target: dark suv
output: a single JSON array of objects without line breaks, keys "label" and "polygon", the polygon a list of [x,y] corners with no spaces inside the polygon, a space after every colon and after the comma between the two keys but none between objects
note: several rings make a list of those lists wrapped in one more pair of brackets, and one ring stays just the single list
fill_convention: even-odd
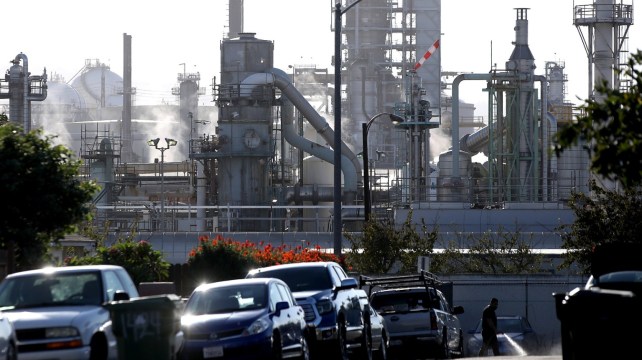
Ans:
[{"label": "dark suv", "polygon": [[368,359],[372,357],[369,310],[368,300],[363,291],[358,288],[357,279],[348,276],[342,267],[334,262],[308,262],[304,263],[285,264],[256,269],[249,272],[247,278],[264,277],[273,277],[281,279],[288,284],[298,303],[305,311],[305,317],[308,327],[308,338],[312,356],[319,359],[329,356],[345,359],[349,358]]}]

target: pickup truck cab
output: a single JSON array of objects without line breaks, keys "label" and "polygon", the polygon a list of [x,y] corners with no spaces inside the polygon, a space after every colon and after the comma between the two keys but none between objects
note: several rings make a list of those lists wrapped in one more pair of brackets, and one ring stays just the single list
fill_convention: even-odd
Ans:
[{"label": "pickup truck cab", "polygon": [[424,272],[417,275],[374,277],[360,276],[360,287],[368,288],[370,304],[384,319],[389,341],[390,354],[397,355],[410,356],[414,358],[432,357],[437,358],[449,358],[454,355],[462,356],[464,343],[462,330],[458,316],[464,312],[463,307],[459,306],[451,307],[444,295],[438,288],[442,283],[432,274]]},{"label": "pickup truck cab", "polygon": [[298,304],[304,309],[307,326],[307,335],[312,357],[319,359],[327,358],[328,354],[334,358],[347,359],[347,358],[368,359],[372,358],[372,346],[369,322],[370,311],[365,294],[360,290],[356,279],[348,276],[340,265],[334,262],[307,262],[277,265],[252,270],[248,273],[247,278],[270,277],[281,279],[288,285]]},{"label": "pickup truck cab", "polygon": [[55,267],[14,273],[7,276],[0,284],[0,310],[13,323],[16,333],[20,360],[31,359],[62,359],[66,360],[81,359],[118,359],[117,344],[111,328],[110,311],[101,305],[112,300],[124,300],[138,296],[137,290],[132,280],[124,268],[112,265],[87,265],[85,266]]}]

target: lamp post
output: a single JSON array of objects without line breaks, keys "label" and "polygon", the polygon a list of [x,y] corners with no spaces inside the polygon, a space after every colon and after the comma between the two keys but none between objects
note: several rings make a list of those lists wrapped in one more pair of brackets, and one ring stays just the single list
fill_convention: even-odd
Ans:
[{"label": "lamp post", "polygon": [[370,127],[374,121],[376,119],[382,116],[387,115],[389,119],[393,124],[397,124],[403,122],[403,118],[397,115],[383,112],[375,115],[366,123],[362,123],[362,136],[363,150],[362,148],[364,179],[364,207],[365,221],[370,220],[371,208],[371,199],[369,179],[369,170],[368,147],[368,134]]},{"label": "lamp post", "polygon": [[333,236],[334,254],[340,257],[342,250],[342,223],[341,208],[342,202],[341,179],[341,146],[342,142],[341,131],[341,69],[342,65],[341,56],[341,38],[342,16],[344,14],[362,0],[356,0],[352,3],[348,5],[342,11],[341,1],[339,0],[335,4],[335,40],[334,63],[335,79],[334,90],[334,190],[333,196],[334,200]]},{"label": "lamp post", "polygon": [[177,146],[177,141],[169,138],[165,138],[166,146],[159,146],[160,138],[156,138],[148,141],[147,143],[149,146],[154,147],[161,152],[160,170],[161,178],[161,230],[165,232],[165,213],[164,204],[165,200],[164,185],[164,151],[168,149],[173,146]]}]

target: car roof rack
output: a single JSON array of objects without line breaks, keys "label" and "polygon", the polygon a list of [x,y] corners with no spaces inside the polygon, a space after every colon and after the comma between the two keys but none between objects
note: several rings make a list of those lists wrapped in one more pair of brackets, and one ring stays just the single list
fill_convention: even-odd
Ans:
[{"label": "car roof rack", "polygon": [[359,287],[362,288],[368,285],[368,296],[369,298],[375,288],[386,289],[393,289],[415,287],[424,287],[429,294],[433,295],[435,287],[443,284],[443,282],[434,274],[421,269],[420,274],[410,275],[387,276],[373,277],[362,275],[359,276]]}]

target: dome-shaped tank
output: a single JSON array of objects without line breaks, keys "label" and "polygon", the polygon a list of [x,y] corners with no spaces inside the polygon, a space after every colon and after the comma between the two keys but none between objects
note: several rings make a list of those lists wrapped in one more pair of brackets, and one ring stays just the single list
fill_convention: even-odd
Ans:
[{"label": "dome-shaped tank", "polygon": [[437,191],[438,201],[452,201],[456,202],[469,201],[469,190],[470,174],[472,165],[471,156],[469,153],[462,151],[459,152],[459,179],[453,178],[453,172],[455,165],[453,163],[453,154],[451,150],[439,154],[439,176],[437,179]]},{"label": "dome-shaped tank", "polygon": [[123,80],[121,76],[111,71],[108,66],[97,61],[94,63],[88,63],[80,76],[76,77],[71,84],[74,89],[76,89],[83,98],[88,107],[92,108],[97,107],[118,107],[123,106],[123,98],[122,94]]},{"label": "dome-shaped tank", "polygon": [[53,81],[48,81],[47,98],[41,103],[48,105],[55,105],[68,106],[73,108],[84,109],[86,106],[84,99],[76,89],[62,80],[55,77]]}]

